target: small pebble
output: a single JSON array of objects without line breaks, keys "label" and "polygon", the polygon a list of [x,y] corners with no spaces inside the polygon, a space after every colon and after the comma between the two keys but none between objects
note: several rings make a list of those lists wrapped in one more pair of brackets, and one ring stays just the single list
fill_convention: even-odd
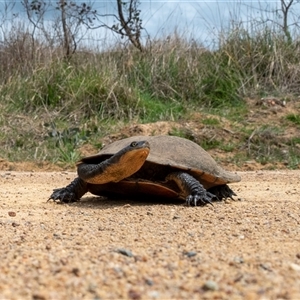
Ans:
[{"label": "small pebble", "polygon": [[133,253],[129,250],[122,248],[118,249],[117,248],[116,252],[129,257],[133,257]]},{"label": "small pebble", "polygon": [[76,267],[72,269],[72,273],[76,276],[79,277],[80,273],[80,272],[79,268]]},{"label": "small pebble", "polygon": [[153,285],[153,281],[150,279],[145,279],[145,283],[149,286],[152,286]]},{"label": "small pebble", "polygon": [[160,296],[159,292],[155,290],[151,291],[149,293],[149,298],[158,299]]},{"label": "small pebble", "polygon": [[38,294],[33,294],[32,297],[33,300],[46,300],[47,299],[44,295]]},{"label": "small pebble", "polygon": [[13,211],[9,211],[8,214],[10,217],[15,217],[16,215],[17,214]]},{"label": "small pebble", "polygon": [[61,258],[60,261],[62,265],[67,265],[68,261],[68,259],[66,258]]},{"label": "small pebble", "polygon": [[240,264],[244,263],[244,261],[243,257],[242,257],[236,256],[238,257],[234,257],[233,261],[236,263],[242,263]]},{"label": "small pebble", "polygon": [[203,286],[202,285],[203,290],[210,291],[215,291],[219,289],[219,288],[218,284],[215,281],[209,280],[205,282]]},{"label": "small pebble", "polygon": [[291,269],[295,271],[300,272],[300,265],[299,264],[291,263],[290,266]]},{"label": "small pebble", "polygon": [[187,251],[183,253],[185,254],[184,255],[188,257],[193,257],[197,255],[197,252],[193,251]]},{"label": "small pebble", "polygon": [[128,295],[130,299],[137,300],[141,299],[141,294],[137,291],[131,289],[130,291],[129,289]]},{"label": "small pebble", "polygon": [[272,271],[272,270],[269,264],[265,263],[262,263],[258,266],[261,268],[267,271],[273,272]]}]

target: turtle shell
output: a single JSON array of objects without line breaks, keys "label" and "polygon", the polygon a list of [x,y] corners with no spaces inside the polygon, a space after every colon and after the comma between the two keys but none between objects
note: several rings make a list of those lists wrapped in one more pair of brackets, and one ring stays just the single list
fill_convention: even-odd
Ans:
[{"label": "turtle shell", "polygon": [[90,185],[89,190],[93,193],[99,195],[109,195],[114,193],[129,194],[142,194],[156,195],[171,198],[180,197],[178,187],[172,182],[166,182],[165,179],[168,174],[175,171],[183,171],[188,173],[198,180],[206,189],[219,185],[241,181],[240,175],[225,170],[217,164],[215,160],[201,147],[197,144],[189,140],[174,136],[134,136],[132,137],[123,139],[112,143],[104,147],[98,154],[84,158],[79,163],[94,164],[105,160],[127,146],[134,141],[140,141],[147,140],[150,145],[150,152],[144,164],[139,171],[128,178],[116,183],[110,183],[99,185]]}]

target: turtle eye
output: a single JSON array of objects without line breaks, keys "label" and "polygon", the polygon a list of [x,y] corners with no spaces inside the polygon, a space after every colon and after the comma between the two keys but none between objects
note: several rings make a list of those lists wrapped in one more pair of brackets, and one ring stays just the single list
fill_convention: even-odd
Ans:
[{"label": "turtle eye", "polygon": [[137,142],[133,141],[135,142],[133,142],[129,145],[132,147],[136,147],[137,146]]}]

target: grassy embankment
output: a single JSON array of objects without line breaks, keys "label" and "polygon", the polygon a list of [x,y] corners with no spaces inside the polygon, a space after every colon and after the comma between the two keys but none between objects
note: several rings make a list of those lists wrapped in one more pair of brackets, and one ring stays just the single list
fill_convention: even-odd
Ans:
[{"label": "grassy embankment", "polygon": [[[64,61],[57,48],[51,48],[36,41],[33,48],[29,37],[20,33],[3,45],[0,55],[0,106],[2,112],[0,116],[0,157],[12,161],[47,161],[66,165],[74,163],[80,156],[80,147],[87,142],[98,149],[101,145],[101,138],[117,131],[126,124],[154,122],[160,120],[172,120],[180,123],[194,118],[195,112],[199,112],[204,117],[196,123],[213,132],[223,128],[225,120],[229,125],[229,136],[214,135],[196,137],[183,126],[169,133],[193,139],[207,149],[219,149],[225,153],[231,153],[230,158],[223,159],[242,166],[245,161],[253,160],[263,164],[280,162],[290,168],[296,168],[300,162],[300,136],[296,134],[300,127],[299,99],[300,51],[299,43],[287,41],[282,35],[270,32],[266,27],[266,31],[250,34],[242,29],[233,31],[222,37],[219,49],[215,51],[209,51],[192,41],[188,41],[175,35],[169,40],[153,41],[143,54],[134,49],[123,49],[118,45],[103,53],[93,53],[89,50],[77,52],[69,62]],[[256,118],[248,104],[268,95],[284,98],[287,104],[297,108],[292,113],[276,114],[268,122],[268,118]],[[256,113],[268,116],[270,108],[258,105]],[[295,133],[287,136],[288,129]],[[234,133],[234,138],[229,137]]]}]

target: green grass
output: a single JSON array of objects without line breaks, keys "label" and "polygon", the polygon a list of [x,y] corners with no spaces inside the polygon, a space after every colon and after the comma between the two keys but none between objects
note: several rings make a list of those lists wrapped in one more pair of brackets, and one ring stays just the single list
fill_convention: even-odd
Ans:
[{"label": "green grass", "polygon": [[299,149],[292,148],[290,152],[289,153],[287,164],[287,167],[290,169],[299,169],[300,163],[300,153]]},{"label": "green grass", "polygon": [[249,109],[244,101],[242,101],[237,104],[238,105],[232,106],[231,105],[224,107],[212,108],[208,108],[204,109],[205,112],[216,115],[220,117],[223,117],[233,122],[237,122],[242,123],[244,122],[246,117],[249,112]]},{"label": "green grass", "polygon": [[220,144],[221,146],[221,141],[220,141],[216,139],[208,139],[200,141],[200,145],[203,149],[208,150],[212,149],[219,148]]},{"label": "green grass", "polygon": [[237,148],[237,144],[229,142],[230,143],[224,143],[220,144],[219,149],[220,149],[226,152],[232,152]]},{"label": "green grass", "polygon": [[203,119],[202,122],[204,125],[215,126],[219,125],[220,123],[220,121],[219,120],[215,118],[209,117],[210,118]]},{"label": "green grass", "polygon": [[190,140],[195,142],[195,136],[194,136],[192,131],[184,128],[172,128],[172,129],[169,133],[169,135],[174,136],[176,136]]},{"label": "green grass", "polygon": [[300,125],[300,114],[288,114],[286,117],[286,119],[290,121],[291,122],[292,122],[297,125]]},{"label": "green grass", "polygon": [[[208,137],[204,134],[199,134],[192,128],[182,126],[178,129],[172,129],[170,134],[187,138],[198,143],[207,150],[218,149],[227,153],[240,151],[242,155],[235,157],[238,164],[244,159],[255,159],[262,163],[281,161],[294,168],[298,162],[298,137],[293,137],[287,142],[281,136],[286,126],[300,126],[300,114],[289,114],[275,126],[258,124],[249,124],[250,109],[244,99],[286,93],[293,100],[299,76],[300,49],[297,43],[288,42],[279,34],[266,27],[250,32],[245,28],[236,27],[229,33],[220,32],[220,46],[212,51],[175,33],[168,41],[156,40],[142,53],[132,48],[123,49],[120,43],[108,51],[79,51],[67,62],[58,55],[46,56],[44,47],[30,48],[29,41],[21,45],[24,53],[33,53],[26,58],[26,64],[19,63],[18,51],[11,51],[11,45],[2,44],[0,62],[2,67],[0,71],[0,105],[2,113],[0,117],[0,154],[4,159],[15,160],[51,161],[56,163],[73,164],[80,156],[79,148],[87,143],[99,148],[103,137],[133,123],[146,123],[167,120],[183,123],[189,120],[194,112],[199,112],[204,116],[198,123],[209,131]],[[223,120],[230,126],[230,132],[222,132]],[[48,44],[48,50],[59,53],[59,49]],[[290,156],[286,155],[282,145]]]},{"label": "green grass", "polygon": [[171,121],[177,120],[186,114],[187,110],[185,106],[181,103],[176,101],[163,101],[150,96],[149,94],[140,94],[140,100],[138,104],[139,110],[140,110],[139,115],[140,121],[143,123],[153,122],[161,120],[173,120]]},{"label": "green grass", "polygon": [[300,137],[294,137],[290,139],[289,144],[292,145],[296,145],[296,144],[300,145]]}]

